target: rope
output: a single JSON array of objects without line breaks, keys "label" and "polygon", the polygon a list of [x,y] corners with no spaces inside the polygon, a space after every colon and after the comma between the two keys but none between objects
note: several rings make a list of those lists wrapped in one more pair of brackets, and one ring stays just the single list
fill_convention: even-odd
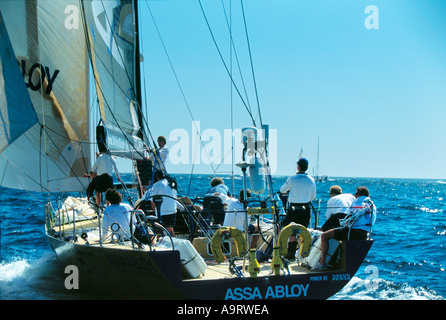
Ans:
[{"label": "rope", "polygon": [[255,119],[254,118],[250,109],[244,100],[236,84],[235,83],[230,71],[225,61],[219,48],[206,15],[204,9],[202,5],[201,0],[198,0],[201,10],[202,13],[210,33],[215,46],[217,50],[221,60],[224,66],[226,71],[232,82],[236,91],[240,98],[245,108],[250,116],[254,126],[256,127]]},{"label": "rope", "polygon": [[208,152],[206,149],[200,133],[196,124],[196,121],[193,114],[183,89],[179,78],[175,70],[173,63],[171,59],[164,41],[155,19],[151,10],[148,2],[145,3],[149,11],[151,18],[160,41],[167,59],[170,67],[180,91],[182,97],[187,109],[193,123],[194,127],[197,132],[199,136],[199,140],[207,156],[214,175],[217,173],[213,166]]},{"label": "rope", "polygon": [[252,57],[248,32],[245,14],[244,8],[242,0],[240,0],[240,4],[241,4],[243,18],[247,43],[250,61],[251,69],[252,74],[255,93],[258,109],[258,111],[260,122],[261,127],[263,127],[263,123],[260,108],[258,93],[256,82]]}]

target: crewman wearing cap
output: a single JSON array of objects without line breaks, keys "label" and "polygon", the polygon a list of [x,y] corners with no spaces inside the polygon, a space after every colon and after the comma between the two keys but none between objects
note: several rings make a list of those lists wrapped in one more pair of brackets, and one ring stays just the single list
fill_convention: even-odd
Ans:
[{"label": "crewman wearing cap", "polygon": [[[287,214],[282,224],[282,228],[293,222],[308,227],[311,216],[310,202],[316,197],[316,186],[314,178],[306,173],[309,163],[308,159],[302,158],[297,162],[297,174],[289,177],[280,190],[281,193],[285,193],[289,192],[287,206]],[[297,244],[297,237],[291,236],[289,241],[287,259],[294,261]]]}]

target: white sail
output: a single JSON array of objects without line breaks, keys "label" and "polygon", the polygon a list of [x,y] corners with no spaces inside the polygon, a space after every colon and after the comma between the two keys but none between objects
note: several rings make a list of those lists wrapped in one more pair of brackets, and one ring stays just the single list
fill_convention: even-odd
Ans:
[{"label": "white sail", "polygon": [[4,23],[1,13],[0,14],[0,105],[0,118],[2,121],[2,125],[0,128],[0,153],[38,121],[37,116],[32,105],[29,95],[23,82],[21,74],[17,64],[13,50]]},{"label": "white sail", "polygon": [[101,0],[87,0],[82,2],[87,32],[89,40],[89,48],[101,115],[107,129],[107,146],[112,154],[131,157],[135,157],[134,150],[143,150],[143,144],[141,138],[140,103],[138,99],[137,77],[136,68],[140,67],[134,63],[139,63],[139,53],[136,46],[137,42],[135,28],[135,14],[133,1],[128,0],[105,1]]},{"label": "white sail", "polygon": [[38,122],[2,150],[0,157],[0,184],[7,187],[38,191],[46,190],[57,191],[83,191],[89,181],[81,176],[88,171],[91,165],[90,146],[88,142],[89,124],[88,68],[84,29],[80,15],[80,3],[75,0],[18,0],[16,1],[0,1],[0,8],[4,21],[24,83],[37,115]]}]

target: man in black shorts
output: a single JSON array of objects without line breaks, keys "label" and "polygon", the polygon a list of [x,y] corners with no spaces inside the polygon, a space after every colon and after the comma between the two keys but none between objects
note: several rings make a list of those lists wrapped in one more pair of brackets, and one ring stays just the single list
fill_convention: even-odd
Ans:
[{"label": "man in black shorts", "polygon": [[[284,185],[280,188],[280,192],[285,193],[289,192],[287,207],[287,214],[282,224],[283,228],[292,222],[303,225],[304,227],[308,227],[311,215],[311,211],[310,202],[316,197],[316,185],[314,179],[306,173],[309,163],[307,159],[301,158],[297,163],[297,174],[288,178]],[[294,261],[297,244],[297,240],[295,236],[291,236],[288,245],[288,252],[286,259]]]},{"label": "man in black shorts", "polygon": [[[84,177],[89,177],[93,179],[88,187],[87,192],[88,197],[92,196],[94,190],[96,194],[96,203],[98,208],[100,207],[102,198],[102,193],[107,191],[110,188],[114,188],[113,176],[113,172],[117,166],[115,158],[107,153],[107,151],[104,146],[99,146],[99,150],[100,152],[89,174],[84,174]],[[116,172],[119,181],[120,179],[118,172]]]},{"label": "man in black shorts", "polygon": [[368,232],[375,222],[376,218],[376,208],[370,198],[368,188],[364,187],[358,187],[355,194],[356,200],[352,205],[350,209],[350,215],[361,214],[353,223],[352,225],[346,225],[342,227],[331,229],[325,232],[321,236],[321,257],[319,263],[312,269],[319,270],[323,270],[327,268],[325,262],[329,244],[329,240],[333,238],[339,241],[352,240],[367,240]]}]

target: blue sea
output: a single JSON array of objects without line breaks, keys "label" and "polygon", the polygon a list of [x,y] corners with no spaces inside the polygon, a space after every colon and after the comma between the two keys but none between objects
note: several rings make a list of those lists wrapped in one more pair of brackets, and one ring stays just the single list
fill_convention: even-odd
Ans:
[{"label": "blue sea", "polygon": [[[369,178],[331,178],[327,181],[317,183],[317,198],[321,200],[320,226],[325,220],[325,210],[330,186],[336,184],[341,186],[344,192],[354,193],[357,186],[365,186],[369,188],[371,197],[378,209],[378,214],[373,233],[374,243],[368,255],[357,273],[343,290],[329,299],[336,300],[444,300],[446,296],[446,180],[385,179]],[[0,188],[0,300],[16,300],[20,299],[37,300],[90,299],[88,294],[65,289],[63,283],[66,275],[57,263],[44,235],[44,205],[47,200],[43,194]],[[209,188],[210,177],[206,175],[176,175],[180,188],[180,192],[191,197],[204,194]],[[280,176],[273,179],[274,190],[277,191],[287,178]],[[241,177],[235,177],[235,191],[241,190],[242,182]],[[225,183],[232,187],[232,180],[225,176]]]}]

